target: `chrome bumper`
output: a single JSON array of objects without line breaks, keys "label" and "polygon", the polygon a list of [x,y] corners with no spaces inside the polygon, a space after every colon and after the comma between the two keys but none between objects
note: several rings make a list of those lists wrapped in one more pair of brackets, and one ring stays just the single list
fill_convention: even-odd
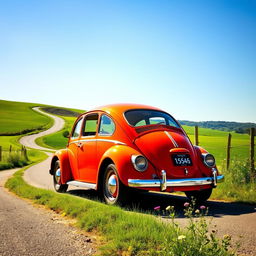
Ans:
[{"label": "chrome bumper", "polygon": [[151,188],[160,187],[162,192],[163,191],[168,187],[183,187],[194,186],[211,185],[216,188],[217,183],[223,182],[224,180],[224,176],[222,175],[218,176],[216,175],[217,171],[213,167],[213,176],[211,177],[196,178],[180,179],[166,179],[166,172],[163,170],[161,173],[162,179],[143,180],[139,179],[128,179],[128,185],[131,187],[146,187]]}]

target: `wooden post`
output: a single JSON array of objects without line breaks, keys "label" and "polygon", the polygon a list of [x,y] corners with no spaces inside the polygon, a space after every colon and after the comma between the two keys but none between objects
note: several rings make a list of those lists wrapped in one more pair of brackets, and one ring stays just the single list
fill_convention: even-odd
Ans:
[{"label": "wooden post", "polygon": [[254,142],[255,132],[255,128],[251,128],[250,131],[250,165],[251,177],[251,181],[254,181],[256,177],[256,175],[254,163],[254,144],[255,146]]},{"label": "wooden post", "polygon": [[27,150],[25,146],[23,148],[23,155],[26,161],[28,161]]},{"label": "wooden post", "polygon": [[228,135],[227,151],[227,156],[226,169],[228,170],[229,169],[230,161],[230,156],[231,142],[231,137],[232,137],[230,133]]},{"label": "wooden post", "polygon": [[199,145],[198,134],[198,126],[195,126],[195,145]]},{"label": "wooden post", "polygon": [[12,151],[12,145],[10,145],[9,149],[9,153],[13,152]]},{"label": "wooden post", "polygon": [[0,146],[0,161],[2,161],[2,146]]}]

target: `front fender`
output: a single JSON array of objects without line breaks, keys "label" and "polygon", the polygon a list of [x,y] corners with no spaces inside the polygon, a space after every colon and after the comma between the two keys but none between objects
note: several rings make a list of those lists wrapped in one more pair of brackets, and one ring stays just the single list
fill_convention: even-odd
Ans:
[{"label": "front fender", "polygon": [[154,167],[152,166],[150,162],[148,162],[148,168],[143,172],[136,171],[131,161],[131,156],[134,155],[141,155],[141,153],[135,149],[129,146],[125,145],[115,145],[107,150],[102,157],[100,161],[100,164],[98,170],[101,170],[98,174],[98,183],[101,176],[102,172],[104,172],[104,163],[106,160],[114,163],[117,169],[118,173],[120,179],[124,185],[128,186],[128,179],[152,179],[156,174]]},{"label": "front fender", "polygon": [[57,160],[59,160],[60,164],[61,174],[61,183],[64,184],[68,181],[72,179],[72,172],[69,160],[68,154],[68,150],[66,149],[62,149],[55,152],[52,158],[51,165],[50,174],[54,175],[53,174],[53,171],[54,165]]}]

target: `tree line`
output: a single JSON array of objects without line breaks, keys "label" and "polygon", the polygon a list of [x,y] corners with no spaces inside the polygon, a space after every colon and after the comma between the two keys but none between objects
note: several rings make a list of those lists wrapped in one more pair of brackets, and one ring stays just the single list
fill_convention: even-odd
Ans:
[{"label": "tree line", "polygon": [[197,126],[199,127],[212,129],[230,132],[233,131],[237,133],[246,134],[250,134],[250,128],[256,128],[256,124],[254,123],[242,123],[238,122],[218,121],[203,121],[199,122],[184,120],[180,120],[181,125],[193,126]]}]

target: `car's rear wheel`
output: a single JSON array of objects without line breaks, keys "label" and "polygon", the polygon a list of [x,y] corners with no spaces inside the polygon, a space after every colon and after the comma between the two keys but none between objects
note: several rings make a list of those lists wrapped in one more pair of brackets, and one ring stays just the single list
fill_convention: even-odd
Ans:
[{"label": "car's rear wheel", "polygon": [[186,191],[185,193],[189,200],[195,200],[197,204],[198,203],[207,201],[210,197],[212,192],[212,188],[210,188],[208,189],[201,190],[195,191]]},{"label": "car's rear wheel", "polygon": [[107,167],[103,176],[102,187],[102,191],[103,197],[106,203],[111,205],[116,204],[122,204],[128,201],[128,193],[127,188],[123,185],[118,176],[118,174],[116,168],[114,164],[109,164]]},{"label": "car's rear wheel", "polygon": [[61,184],[61,171],[60,164],[59,160],[57,160],[54,165],[53,176],[54,189],[58,192],[62,193],[67,191],[68,185],[66,184]]}]

